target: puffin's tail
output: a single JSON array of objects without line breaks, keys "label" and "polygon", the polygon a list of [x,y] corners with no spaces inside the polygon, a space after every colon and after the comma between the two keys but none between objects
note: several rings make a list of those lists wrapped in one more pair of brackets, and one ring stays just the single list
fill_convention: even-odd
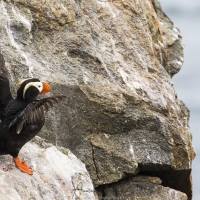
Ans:
[{"label": "puffin's tail", "polygon": [[3,111],[6,106],[13,98],[11,94],[9,83],[8,74],[8,72],[5,66],[5,62],[1,49],[0,50],[0,119],[2,119],[2,115]]}]

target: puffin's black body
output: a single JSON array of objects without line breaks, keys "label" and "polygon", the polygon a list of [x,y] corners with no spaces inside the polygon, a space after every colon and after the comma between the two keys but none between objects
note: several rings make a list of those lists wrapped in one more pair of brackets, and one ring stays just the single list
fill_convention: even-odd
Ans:
[{"label": "puffin's black body", "polygon": [[38,134],[43,126],[45,121],[44,112],[46,111],[61,99],[65,98],[65,96],[58,96],[46,98],[37,101],[38,94],[44,94],[50,90],[50,86],[46,83],[39,80],[35,78],[23,80],[19,85],[19,88],[17,92],[17,97],[13,100],[10,90],[9,82],[5,65],[4,58],[0,52],[0,121],[1,119],[0,128],[0,155],[9,154],[13,156],[16,166],[22,171],[29,174],[33,174],[29,167],[18,158],[19,151],[25,144]]},{"label": "puffin's black body", "polygon": [[3,116],[2,121],[0,124],[0,155],[5,154],[9,154],[14,157],[17,157],[20,150],[25,144],[38,134],[42,127],[43,127],[45,120],[44,114],[40,114],[39,118],[34,122],[32,123],[26,123],[19,135],[16,132],[16,123],[14,126],[10,127],[9,128],[10,124],[16,117],[18,115],[26,108],[29,103],[16,99],[12,100],[11,100],[5,109],[5,112]]}]

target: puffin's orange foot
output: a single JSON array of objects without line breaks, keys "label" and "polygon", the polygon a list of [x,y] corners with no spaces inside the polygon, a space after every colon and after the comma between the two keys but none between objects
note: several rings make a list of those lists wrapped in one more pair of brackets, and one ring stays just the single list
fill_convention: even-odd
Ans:
[{"label": "puffin's orange foot", "polygon": [[13,159],[15,163],[17,168],[21,170],[21,171],[30,175],[32,175],[33,174],[31,169],[28,167],[26,163],[21,161],[18,157],[14,158]]}]

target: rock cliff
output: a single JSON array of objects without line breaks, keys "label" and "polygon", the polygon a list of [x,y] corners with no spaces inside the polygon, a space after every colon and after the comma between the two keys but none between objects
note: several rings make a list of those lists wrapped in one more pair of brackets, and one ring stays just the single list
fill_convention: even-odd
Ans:
[{"label": "rock cliff", "polygon": [[[0,45],[6,61],[6,65],[10,75],[11,84],[13,85],[21,79],[29,77],[37,77],[51,83],[53,94],[64,94],[68,96],[67,102],[48,113],[46,121],[46,125],[40,134],[41,137],[57,146],[69,148],[86,166],[100,199],[113,198],[135,199],[139,198],[144,199],[174,199],[191,199],[192,194],[191,183],[191,164],[195,154],[191,142],[191,134],[188,126],[189,112],[183,103],[179,100],[173,87],[172,77],[180,70],[183,62],[183,47],[179,31],[163,12],[157,0],[116,0],[112,1],[102,0],[93,0],[89,1],[79,0],[47,0],[43,1],[35,0],[0,0]],[[13,94],[16,89],[12,86]]]}]

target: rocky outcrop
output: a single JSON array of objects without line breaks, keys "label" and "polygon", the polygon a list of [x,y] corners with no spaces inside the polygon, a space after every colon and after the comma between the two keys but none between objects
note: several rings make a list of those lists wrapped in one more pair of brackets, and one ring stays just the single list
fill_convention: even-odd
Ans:
[{"label": "rocky outcrop", "polygon": [[100,199],[115,199],[117,195],[118,199],[132,199],[137,200],[135,199],[144,200],[150,200],[148,199],[155,200],[167,200],[178,199],[185,200],[187,199],[187,195],[183,193],[170,188],[161,186],[161,181],[159,178],[153,177],[139,176],[135,176],[135,177],[120,181],[117,183],[113,184],[110,186],[102,186],[98,189],[100,189]]},{"label": "rocky outcrop", "polygon": [[35,143],[30,142],[25,145],[22,152],[20,156],[30,164],[30,166],[33,170],[33,175],[31,176],[21,172],[15,167],[11,157],[7,155],[0,157],[0,186],[1,200],[10,199],[20,200],[35,199],[39,200],[50,199],[84,199],[86,200],[91,199],[95,200],[95,194],[93,185],[89,175],[86,169],[84,164],[79,160],[68,150],[64,148],[58,148],[52,145],[45,142],[39,138],[34,139]]},{"label": "rocky outcrop", "polygon": [[[52,83],[52,93],[68,95],[67,102],[48,113],[45,127],[40,135],[48,141],[60,146],[68,148],[80,159],[84,162],[89,172],[100,198],[112,195],[109,191],[126,187],[132,187],[140,190],[138,185],[145,183],[145,187],[150,187],[152,183],[146,182],[146,176],[155,177],[162,179],[162,185],[153,185],[152,193],[163,195],[170,199],[171,195],[175,195],[175,199],[186,199],[185,195],[177,191],[181,191],[191,198],[191,163],[194,157],[194,153],[191,142],[191,136],[188,125],[188,112],[183,103],[178,99],[173,87],[171,77],[179,71],[183,62],[183,48],[179,31],[162,11],[158,1],[154,0],[140,1],[135,0],[127,1],[104,1],[100,0],[84,1],[49,1],[1,0],[0,5],[0,28],[1,34],[0,43],[10,75],[10,79],[13,85],[20,79],[34,76]],[[131,190],[127,197],[131,195],[133,199],[142,193]],[[139,177],[139,181],[135,184],[135,178]],[[102,186],[104,192],[100,193]],[[113,194],[117,197],[117,193]]]}]

